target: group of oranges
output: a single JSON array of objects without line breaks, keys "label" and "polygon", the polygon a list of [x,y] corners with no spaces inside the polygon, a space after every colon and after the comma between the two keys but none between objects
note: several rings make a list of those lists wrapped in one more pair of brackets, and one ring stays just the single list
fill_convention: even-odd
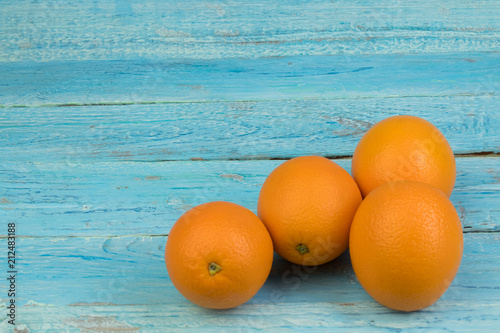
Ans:
[{"label": "group of oranges", "polygon": [[354,151],[351,168],[352,176],[333,161],[319,156],[304,156],[293,158],[279,165],[266,179],[259,194],[257,210],[258,216],[240,205],[223,201],[209,202],[192,208],[179,218],[169,233],[165,250],[165,261],[171,281],[181,294],[194,303],[207,308],[222,309],[236,307],[251,299],[263,285],[271,270],[274,251],[292,263],[311,266],[324,264],[336,258],[348,248],[354,272],[361,285],[376,301],[392,309],[403,311],[420,310],[436,302],[447,289],[456,275],[462,257],[463,245],[462,227],[457,212],[449,199],[455,183],[456,171],[454,155],[442,133],[428,121],[414,116],[393,116],[378,122],[365,133]]}]

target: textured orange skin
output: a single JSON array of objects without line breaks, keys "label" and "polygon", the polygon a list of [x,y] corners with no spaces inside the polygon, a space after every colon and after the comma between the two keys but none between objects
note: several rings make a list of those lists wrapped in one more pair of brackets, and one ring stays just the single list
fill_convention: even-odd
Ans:
[{"label": "textured orange skin", "polygon": [[[301,156],[285,162],[272,171],[262,186],[258,201],[258,215],[264,223],[272,237],[275,251],[289,261],[297,264],[311,266],[325,263],[334,259],[348,248],[349,230],[354,214],[362,199],[358,187],[350,175],[343,169],[331,160],[317,156]],[[310,252],[301,255],[295,248],[300,244],[305,244]]]},{"label": "textured orange skin", "polygon": [[403,311],[413,311],[422,309],[431,305],[438,300],[447,289],[457,273],[463,253],[463,240],[462,227],[457,213],[453,205],[444,193],[428,184],[410,181],[400,181],[382,185],[370,193],[361,204],[353,220],[350,235],[350,255],[355,274],[363,287],[376,301],[392,309]]},{"label": "textured orange skin", "polygon": [[[179,218],[172,228],[168,236],[165,251],[165,261],[170,279],[179,292],[190,301],[202,307],[216,309],[224,309],[236,307],[250,300],[262,286],[270,273],[273,257],[273,247],[271,239],[264,225],[254,213],[239,205],[227,202],[219,201],[207,203],[194,207]],[[208,267],[211,262],[217,263],[222,269],[212,277],[209,273]]]},{"label": "textured orange skin", "polygon": [[453,152],[449,144],[441,132],[429,122],[421,118],[413,116],[393,116],[380,121],[368,130],[358,143],[353,155],[351,172],[364,198],[371,191],[380,185],[389,181],[406,180],[413,180],[428,183],[441,190],[449,197],[454,187],[456,176],[456,167]]}]

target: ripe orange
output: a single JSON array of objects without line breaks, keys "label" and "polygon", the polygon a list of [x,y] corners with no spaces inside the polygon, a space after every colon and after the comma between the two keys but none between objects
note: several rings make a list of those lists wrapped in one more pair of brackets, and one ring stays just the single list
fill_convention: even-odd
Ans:
[{"label": "ripe orange", "polygon": [[457,273],[461,260],[463,249],[463,237],[461,224],[455,208],[444,193],[428,184],[411,181],[398,181],[384,184],[374,190],[364,199],[353,220],[350,235],[350,255],[355,274],[363,287],[376,301],[392,309],[404,311],[415,311],[429,306],[438,300],[447,289]]},{"label": "ripe orange", "polygon": [[284,258],[296,264],[312,266],[325,263],[335,258],[347,249],[348,245],[349,231],[354,214],[362,199],[357,185],[348,173],[334,162],[326,158],[317,156],[301,156],[285,162],[272,171],[265,181],[261,189],[258,201],[258,215],[266,226],[272,238],[275,251]]},{"label": "ripe orange", "polygon": [[165,260],[169,276],[172,282],[181,294],[194,303],[203,307],[217,309],[223,309],[235,307],[244,303],[253,297],[262,286],[270,273],[273,257],[273,247],[271,239],[264,225],[255,214],[242,206],[228,202],[219,201],[207,203],[194,207],[179,218],[172,228],[168,236],[165,251]]},{"label": "ripe orange", "polygon": [[364,197],[371,191],[378,186],[389,181],[404,180],[411,180],[424,182],[432,185],[443,191],[446,195],[450,196],[454,187],[456,175],[455,161],[452,149],[443,135],[436,127],[429,122],[421,118],[413,116],[393,116],[380,121],[368,130],[358,143],[353,155],[351,172]]}]

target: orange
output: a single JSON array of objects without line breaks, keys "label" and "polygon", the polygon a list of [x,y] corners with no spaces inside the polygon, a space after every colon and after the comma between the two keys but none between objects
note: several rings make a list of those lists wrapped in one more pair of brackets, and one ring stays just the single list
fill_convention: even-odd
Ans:
[{"label": "orange", "polygon": [[351,172],[364,197],[371,191],[378,186],[389,181],[404,180],[411,180],[424,182],[432,185],[443,191],[446,195],[450,196],[454,187],[456,175],[455,161],[452,149],[443,135],[433,124],[421,118],[413,116],[393,116],[380,121],[368,130],[358,143],[353,155]]},{"label": "orange", "polygon": [[271,239],[265,227],[256,215],[249,210],[237,204],[220,201],[207,203],[194,207],[181,216],[172,228],[168,236],[165,251],[165,257],[166,265],[170,279],[179,292],[190,301],[203,307],[215,309],[223,309],[236,307],[246,302],[253,297],[262,286],[270,273],[273,257],[273,247]]},{"label": "orange", "polygon": [[355,274],[363,288],[378,302],[392,309],[404,311],[415,311],[429,306],[438,300],[447,289],[457,273],[461,260],[463,249],[463,235],[459,217],[453,205],[443,192],[425,183],[410,181],[401,181],[384,184],[372,191],[361,204],[353,220],[350,235],[350,255]]},{"label": "orange", "polygon": [[354,214],[362,199],[358,187],[350,175],[336,163],[326,158],[317,156],[302,156],[286,161],[272,171],[265,181],[261,189],[258,200],[258,214],[268,229],[273,241],[275,251],[287,260],[297,264],[312,266],[322,264],[332,260],[346,250],[348,246],[349,230]]}]

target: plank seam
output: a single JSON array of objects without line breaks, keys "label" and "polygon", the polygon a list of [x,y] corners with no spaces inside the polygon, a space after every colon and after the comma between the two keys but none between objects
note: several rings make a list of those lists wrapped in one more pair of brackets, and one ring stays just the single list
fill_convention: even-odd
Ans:
[{"label": "plank seam", "polygon": [[[211,161],[257,161],[274,160],[283,161],[290,160],[296,156],[279,156],[277,157],[259,156],[256,157],[227,158],[202,158],[180,159],[163,159],[150,161],[138,160],[128,160],[125,162],[140,163],[157,163],[172,162],[176,162]],[[490,151],[476,151],[478,152],[462,153],[455,154],[455,157],[461,158],[484,157],[500,157],[500,152]],[[336,160],[351,159],[353,155],[320,155],[331,160]]]},{"label": "plank seam", "polygon": [[[79,235],[57,236],[34,236],[16,235],[16,238],[25,239],[60,239],[77,238],[90,239],[107,238],[105,239],[114,238],[146,237],[149,238],[164,237],[168,237],[168,234],[127,234],[123,235],[102,235],[96,236],[98,235],[89,236]],[[468,228],[464,226],[463,234],[491,234],[500,233],[500,230],[465,230]],[[6,235],[0,235],[0,239],[6,239],[9,237]]]},{"label": "plank seam", "polygon": [[367,99],[382,99],[405,98],[437,98],[460,97],[491,97],[495,96],[495,92],[486,92],[484,93],[469,93],[447,94],[423,95],[398,95],[376,96],[356,96],[336,97],[320,98],[316,97],[296,99],[259,99],[237,100],[210,100],[176,101],[120,101],[116,102],[106,101],[90,103],[78,103],[74,102],[60,103],[48,103],[35,105],[31,105],[11,104],[13,105],[0,104],[0,108],[33,108],[56,107],[77,107],[100,106],[116,106],[139,105],[172,104],[204,104],[227,103],[240,103],[263,102],[281,102],[294,101],[315,100],[319,101],[340,100]]}]

